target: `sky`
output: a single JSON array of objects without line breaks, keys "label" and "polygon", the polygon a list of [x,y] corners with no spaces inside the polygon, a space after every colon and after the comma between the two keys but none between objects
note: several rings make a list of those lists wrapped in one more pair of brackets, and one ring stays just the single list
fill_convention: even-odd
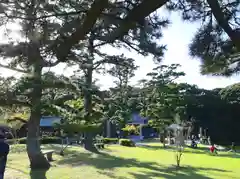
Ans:
[{"label": "sky", "polygon": [[[167,45],[167,50],[164,55],[163,64],[168,64],[177,63],[181,65],[180,70],[185,71],[186,75],[176,81],[181,82],[186,82],[190,84],[195,84],[201,88],[210,89],[218,88],[222,88],[240,81],[240,79],[237,75],[230,78],[222,77],[204,76],[200,74],[200,61],[189,56],[188,46],[200,24],[198,23],[194,24],[194,23],[183,22],[179,14],[177,13],[166,14],[170,15],[171,25],[167,28],[163,30],[163,38],[159,40],[159,44],[160,43]],[[132,84],[136,84],[138,80],[145,78],[147,73],[151,72],[154,67],[151,57],[143,57],[134,52],[130,52],[126,50],[120,50],[112,48],[107,48],[102,50],[111,54],[119,54],[124,53],[128,57],[134,58],[139,68],[136,72],[135,76],[132,80]],[[112,85],[113,78],[106,76],[101,76],[100,80],[100,84],[105,88],[111,87]]]},{"label": "sky", "polygon": [[[222,88],[240,81],[238,76],[234,76],[229,78],[224,77],[220,77],[204,76],[200,74],[200,61],[189,56],[188,45],[190,43],[193,36],[200,24],[198,24],[183,22],[180,17],[178,13],[170,13],[170,19],[172,22],[169,27],[163,30],[163,38],[159,39],[159,43],[167,45],[167,50],[164,56],[163,64],[179,63],[181,66],[180,70],[184,71],[187,74],[176,81],[181,82],[186,82],[190,84],[196,84],[198,87],[207,89]],[[133,52],[123,49],[117,49],[110,47],[106,47],[101,50],[111,55],[123,54],[128,57],[135,59],[136,65],[140,67],[136,72],[134,77],[131,81],[131,85],[137,85],[138,80],[146,78],[146,74],[150,72],[154,66],[153,62],[151,57],[144,57],[132,51]],[[98,83],[102,89],[106,89],[114,85],[114,80],[111,76],[105,75],[94,74],[94,77],[99,79]],[[67,75],[73,74],[74,69],[70,68],[65,68],[65,64],[61,64],[53,69],[50,69],[59,74],[63,73]],[[0,74],[4,76],[19,75],[18,73],[1,68],[0,69]],[[11,28],[13,30],[10,36],[14,38],[20,38],[14,31],[18,29],[18,27],[13,25]],[[7,40],[4,37],[0,37],[0,42]],[[0,29],[0,34],[4,30]]]}]

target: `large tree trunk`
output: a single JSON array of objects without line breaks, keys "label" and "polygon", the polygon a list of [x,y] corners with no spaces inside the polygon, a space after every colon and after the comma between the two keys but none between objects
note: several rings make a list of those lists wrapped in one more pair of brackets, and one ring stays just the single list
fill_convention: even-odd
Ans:
[{"label": "large tree trunk", "polygon": [[40,116],[32,112],[31,115],[28,125],[27,145],[27,151],[30,162],[30,165],[31,169],[48,169],[50,166],[49,162],[46,159],[41,152],[39,140],[39,128]]},{"label": "large tree trunk", "polygon": [[[85,82],[86,88],[84,91],[84,100],[85,114],[86,112],[85,118],[86,122],[91,124],[92,105],[92,84],[93,66],[93,58],[94,60],[93,51],[93,41],[89,40],[89,47],[90,57],[88,58],[88,62],[87,62],[89,66],[87,67],[85,77]],[[93,152],[97,152],[97,150],[93,143],[93,132],[92,132],[88,130],[85,134],[84,147],[87,150]]]},{"label": "large tree trunk", "polygon": [[[39,58],[35,58],[35,62],[32,66],[32,82],[31,105],[31,113],[30,118],[28,124],[27,145],[27,151],[30,162],[30,165],[31,169],[47,169],[51,166],[50,165],[46,158],[45,158],[41,152],[39,140],[39,129],[41,114],[41,107],[42,87],[42,83],[41,79],[42,71],[42,66],[41,59],[38,55]],[[33,54],[38,54],[39,52],[36,47],[31,51],[36,52]]]},{"label": "large tree trunk", "polygon": [[27,57],[29,68],[31,70],[31,74],[27,76],[31,85],[29,87],[31,91],[29,99],[31,103],[31,109],[30,118],[28,123],[27,144],[27,152],[30,162],[31,170],[36,169],[47,169],[51,166],[47,160],[41,152],[39,140],[39,129],[41,114],[41,109],[42,105],[41,102],[43,85],[42,82],[42,70],[44,63],[40,50],[40,40],[35,33],[40,31],[36,28],[39,28],[35,21],[36,15],[36,11],[37,1],[30,1],[31,3],[27,6],[26,10],[26,14],[27,18],[33,19],[33,20],[26,21],[25,27],[24,31],[29,41],[27,48]]},{"label": "large tree trunk", "polygon": [[[31,169],[48,169],[50,166],[49,162],[47,160],[43,155],[41,152],[39,138],[39,129],[41,114],[41,108],[40,104],[36,103],[34,104],[36,105],[32,107],[30,119],[28,123],[27,145],[27,151],[30,162],[30,165]],[[35,103],[37,101],[41,102],[40,101],[41,97],[42,96],[37,96],[32,98],[40,98],[40,99],[35,99]]]},{"label": "large tree trunk", "polygon": [[93,142],[93,137],[94,137],[92,132],[86,132],[85,135],[84,145],[84,149],[94,153],[99,153],[99,152],[96,147],[95,147],[93,143],[94,141]]}]

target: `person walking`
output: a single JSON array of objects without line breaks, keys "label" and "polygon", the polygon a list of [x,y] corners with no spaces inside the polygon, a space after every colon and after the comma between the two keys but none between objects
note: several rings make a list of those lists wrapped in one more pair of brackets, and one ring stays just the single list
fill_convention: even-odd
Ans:
[{"label": "person walking", "polygon": [[230,148],[229,152],[236,152],[235,145],[234,141],[233,143],[232,141],[231,150]]},{"label": "person walking", "polygon": [[4,174],[6,166],[7,161],[7,157],[9,153],[9,146],[5,141],[5,136],[1,131],[0,136],[0,179],[4,179]]}]

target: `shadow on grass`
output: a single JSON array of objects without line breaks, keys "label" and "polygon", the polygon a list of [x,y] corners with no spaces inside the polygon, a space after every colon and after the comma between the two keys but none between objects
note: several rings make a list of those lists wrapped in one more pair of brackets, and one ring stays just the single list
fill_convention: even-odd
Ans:
[{"label": "shadow on grass", "polygon": [[103,152],[99,155],[93,155],[90,153],[84,153],[72,152],[72,154],[67,156],[63,159],[58,161],[58,165],[70,165],[73,167],[78,167],[82,165],[86,165],[93,166],[100,171],[98,172],[111,178],[122,179],[127,179],[127,177],[118,176],[114,173],[114,169],[123,167],[125,168],[132,167],[145,170],[144,172],[136,173],[130,172],[129,174],[131,178],[140,179],[145,179],[149,178],[150,179],[156,177],[162,177],[168,179],[212,179],[212,178],[199,174],[200,171],[206,171],[204,172],[214,171],[222,173],[224,172],[228,172],[230,171],[210,168],[185,166],[177,170],[176,167],[168,167],[160,165],[155,162],[143,162],[139,161],[134,158],[122,158],[115,156],[113,156],[107,153]]},{"label": "shadow on grass", "polygon": [[[215,172],[219,172],[222,174],[230,171],[212,168],[198,167],[196,167],[187,166],[179,168],[178,170],[175,166],[167,168],[163,166],[160,166],[156,169],[158,170],[151,170],[140,172],[130,172],[129,174],[131,179],[133,178],[136,179],[148,179],[162,177],[160,178],[171,179],[215,179],[210,177],[199,174],[200,171],[204,171],[207,173],[212,171]],[[125,176],[115,176],[113,172],[101,171],[99,173],[107,176],[111,178],[120,179],[127,179],[127,177]],[[145,169],[149,169],[149,166],[148,168]]]},{"label": "shadow on grass", "polygon": [[[93,154],[89,152],[72,150],[70,147],[65,150],[66,155],[59,160],[53,162],[58,165],[69,165],[73,167],[81,167],[81,165],[86,165],[95,167],[99,172],[107,177],[111,178],[120,179],[129,179],[125,176],[118,176],[114,173],[114,169],[124,167],[124,168],[131,167],[138,168],[139,172],[133,172],[131,171],[127,173],[131,179],[149,179],[154,178],[177,179],[214,179],[207,176],[201,175],[200,172],[204,171],[205,173],[212,172],[219,172],[219,175],[224,175],[225,172],[229,172],[231,171],[217,169],[213,168],[197,167],[187,166],[182,167],[178,170],[174,167],[167,167],[163,165],[159,165],[158,163],[154,162],[142,162],[134,158],[123,158],[115,156],[109,154],[109,149],[102,150],[100,154]],[[32,170],[30,173],[30,179],[46,179],[46,171],[41,170]],[[51,148],[59,152],[62,146],[50,145],[47,148]],[[152,150],[162,149],[162,146],[150,146]],[[226,157],[232,157],[233,154],[220,154]],[[169,149],[173,149],[170,146]],[[141,147],[145,147],[147,146],[141,146]],[[147,148],[149,149],[149,145]]]},{"label": "shadow on grass", "polygon": [[197,167],[199,168],[188,166],[184,166],[186,167],[182,167],[178,170],[177,171],[175,167],[167,168],[162,167],[157,171],[152,171],[141,173],[130,173],[130,176],[131,174],[133,178],[138,179],[144,179],[148,178],[159,177],[167,179],[213,179],[213,178],[206,176],[204,176],[198,173],[200,171],[210,172],[212,171],[224,173],[222,172],[227,172],[228,171],[211,168]]}]

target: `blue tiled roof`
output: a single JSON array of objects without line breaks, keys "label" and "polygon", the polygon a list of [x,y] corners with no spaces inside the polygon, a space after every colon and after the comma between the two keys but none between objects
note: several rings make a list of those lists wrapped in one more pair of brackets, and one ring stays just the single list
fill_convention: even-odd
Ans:
[{"label": "blue tiled roof", "polygon": [[61,118],[59,117],[49,116],[45,116],[41,118],[40,123],[40,127],[52,127],[54,123],[60,123],[61,122]]}]

